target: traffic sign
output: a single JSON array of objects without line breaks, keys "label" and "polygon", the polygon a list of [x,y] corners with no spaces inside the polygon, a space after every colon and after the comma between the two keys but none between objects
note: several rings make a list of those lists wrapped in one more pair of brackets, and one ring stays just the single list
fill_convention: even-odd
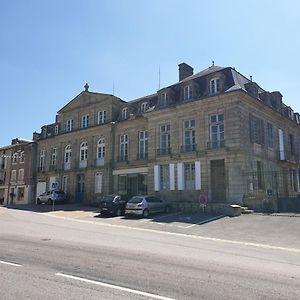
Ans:
[{"label": "traffic sign", "polygon": [[199,200],[200,206],[206,206],[207,205],[207,201],[208,201],[206,196],[204,195],[200,195]]}]

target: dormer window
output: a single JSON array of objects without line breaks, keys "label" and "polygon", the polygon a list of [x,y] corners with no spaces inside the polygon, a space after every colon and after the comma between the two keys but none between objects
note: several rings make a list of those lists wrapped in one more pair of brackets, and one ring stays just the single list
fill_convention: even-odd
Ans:
[{"label": "dormer window", "polygon": [[55,135],[58,135],[59,131],[59,129],[58,125],[55,125],[54,132]]},{"label": "dormer window", "polygon": [[82,115],[81,126],[82,128],[86,128],[89,127],[89,115],[84,115],[83,117]]},{"label": "dormer window", "polygon": [[168,99],[168,94],[166,93],[162,93],[160,96],[159,102],[160,106],[164,106],[163,107],[167,105]]},{"label": "dormer window", "polygon": [[73,120],[71,119],[69,120],[67,120],[66,123],[66,131],[69,132],[73,130]]},{"label": "dormer window", "polygon": [[188,85],[184,87],[184,101],[187,101],[192,99],[192,86],[190,85]]},{"label": "dormer window", "polygon": [[99,126],[101,124],[105,124],[106,122],[106,111],[99,111],[98,114],[98,122]]},{"label": "dormer window", "polygon": [[143,102],[141,105],[141,112],[143,113],[144,112],[149,108],[148,103],[149,102]]},{"label": "dormer window", "polygon": [[212,78],[214,79],[210,80],[210,94],[216,94],[220,92],[220,79],[218,78]]},{"label": "dormer window", "polygon": [[128,118],[128,108],[126,107],[122,109],[122,120],[124,120]]}]

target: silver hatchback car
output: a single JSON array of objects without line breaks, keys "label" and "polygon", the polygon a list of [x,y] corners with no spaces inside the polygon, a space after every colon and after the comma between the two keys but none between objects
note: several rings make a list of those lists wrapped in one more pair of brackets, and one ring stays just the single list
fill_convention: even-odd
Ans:
[{"label": "silver hatchback car", "polygon": [[150,213],[155,213],[162,212],[169,213],[171,209],[170,203],[167,202],[157,197],[153,196],[134,196],[127,202],[125,211],[125,215],[139,215],[144,217],[148,217]]},{"label": "silver hatchback car", "polygon": [[45,203],[49,204],[56,203],[62,203],[66,202],[67,198],[65,193],[62,191],[48,191],[42,194],[37,197],[37,204]]}]

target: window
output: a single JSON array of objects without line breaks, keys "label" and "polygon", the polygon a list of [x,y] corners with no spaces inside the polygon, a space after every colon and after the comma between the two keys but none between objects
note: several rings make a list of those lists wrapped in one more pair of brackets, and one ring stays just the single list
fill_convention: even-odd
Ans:
[{"label": "window", "polygon": [[57,158],[57,149],[55,148],[52,149],[51,158],[51,166],[56,166]]},{"label": "window", "polygon": [[102,191],[102,173],[97,172],[95,175],[95,193],[101,193]]},{"label": "window", "polygon": [[14,164],[18,162],[18,153],[14,153],[13,156],[12,163],[14,163]]},{"label": "window", "polygon": [[285,160],[285,141],[284,143],[285,138],[285,134],[283,130],[282,129],[278,129],[279,148],[279,159],[281,160]]},{"label": "window", "polygon": [[17,173],[16,175],[16,170],[12,170],[11,173],[11,180],[12,182],[16,182],[17,178],[16,177]]},{"label": "window", "polygon": [[257,185],[258,189],[262,189],[264,188],[263,179],[263,168],[262,163],[261,161],[257,161]]},{"label": "window", "polygon": [[298,192],[298,184],[297,173],[295,169],[290,169],[290,175],[291,191],[294,192]]},{"label": "window", "polygon": [[195,151],[195,120],[187,120],[183,122],[183,152],[186,152]]},{"label": "window", "polygon": [[128,158],[128,137],[125,133],[125,135],[121,135],[120,138],[120,160],[127,160]]},{"label": "window", "polygon": [[148,102],[145,102],[141,104],[141,113],[145,112],[149,107],[148,104]]},{"label": "window", "polygon": [[100,138],[97,143],[97,159],[103,159],[105,156],[105,140],[104,138]]},{"label": "window", "polygon": [[24,163],[24,159],[25,159],[24,155],[24,151],[23,150],[20,154],[19,158],[19,162],[22,163]]},{"label": "window", "polygon": [[185,163],[184,166],[184,185],[186,190],[194,190],[195,188],[195,163]]},{"label": "window", "polygon": [[59,131],[59,129],[58,125],[55,125],[54,132],[55,135],[58,135]]},{"label": "window", "polygon": [[88,146],[87,142],[83,142],[82,144],[81,142],[80,149],[80,161],[86,161],[88,157]]},{"label": "window", "polygon": [[106,111],[99,111],[98,114],[98,125],[103,124],[107,123],[106,122]]},{"label": "window", "polygon": [[70,119],[66,121],[66,131],[69,132],[73,130],[73,121],[74,120]]},{"label": "window", "polygon": [[22,182],[24,179],[24,169],[19,169],[18,172],[18,181]]},{"label": "window", "polygon": [[225,146],[225,142],[224,139],[225,135],[224,128],[224,116],[225,115],[221,114],[210,115],[210,139],[209,148],[212,149],[221,148]]},{"label": "window", "polygon": [[68,177],[67,175],[63,175],[62,178],[62,188],[61,186],[63,192],[67,193],[67,189]]},{"label": "window", "polygon": [[159,153],[157,153],[161,155],[165,154],[169,154],[170,152],[170,126],[169,124],[165,124],[160,126],[160,146]]},{"label": "window", "polygon": [[138,159],[147,159],[148,157],[148,132],[146,131],[140,131],[139,134],[139,150]]},{"label": "window", "polygon": [[42,171],[44,171],[45,167],[45,150],[41,150],[40,155],[39,165],[39,169]]},{"label": "window", "polygon": [[289,134],[290,149],[290,154],[293,155],[295,154],[295,147],[294,136],[293,134]]},{"label": "window", "polygon": [[122,120],[124,120],[128,118],[128,108],[126,107],[122,109]]},{"label": "window", "polygon": [[250,126],[249,124],[250,130],[250,140],[252,143],[256,143],[262,145],[264,144],[264,124],[263,120],[258,118],[251,115],[250,116]]},{"label": "window", "polygon": [[160,190],[170,190],[170,178],[169,165],[161,165],[160,168]]},{"label": "window", "polygon": [[70,169],[71,165],[71,161],[72,151],[71,145],[67,145],[65,148],[64,159],[64,169],[66,170]]},{"label": "window", "polygon": [[24,196],[25,188],[23,187],[18,187],[17,192],[17,199],[19,200],[23,200]]},{"label": "window", "polygon": [[86,115],[82,116],[81,122],[81,126],[82,128],[86,128],[89,127],[89,115]]},{"label": "window", "polygon": [[184,88],[184,101],[187,101],[192,99],[192,86],[190,85],[186,86]]},{"label": "window", "polygon": [[267,124],[267,140],[268,146],[269,148],[273,148],[273,128],[272,124],[268,123]]},{"label": "window", "polygon": [[168,101],[168,95],[165,91],[165,93],[162,93],[160,96],[159,101],[159,105],[164,107],[165,106],[167,105]]},{"label": "window", "polygon": [[215,78],[211,80],[210,81],[210,92],[211,94],[215,94],[220,92],[220,80],[219,78]]}]

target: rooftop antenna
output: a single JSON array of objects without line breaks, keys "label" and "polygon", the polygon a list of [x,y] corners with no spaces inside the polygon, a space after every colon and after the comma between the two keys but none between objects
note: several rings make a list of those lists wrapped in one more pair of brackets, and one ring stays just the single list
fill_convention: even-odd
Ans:
[{"label": "rooftop antenna", "polygon": [[161,81],[160,83],[161,79],[160,76],[160,63],[159,65],[159,69],[158,72],[159,70],[158,74],[159,72],[158,77],[158,90],[160,90]]},{"label": "rooftop antenna", "polygon": [[252,83],[252,75],[250,75],[250,80]]},{"label": "rooftop antenna", "polygon": [[212,61],[212,66],[214,66],[214,62],[215,63],[213,59]]}]

